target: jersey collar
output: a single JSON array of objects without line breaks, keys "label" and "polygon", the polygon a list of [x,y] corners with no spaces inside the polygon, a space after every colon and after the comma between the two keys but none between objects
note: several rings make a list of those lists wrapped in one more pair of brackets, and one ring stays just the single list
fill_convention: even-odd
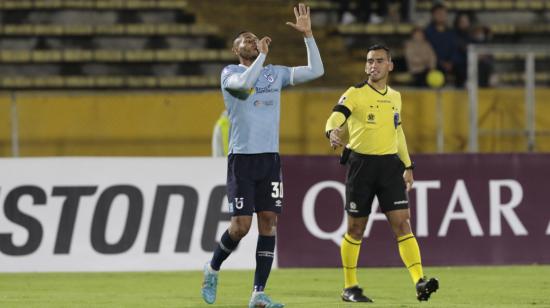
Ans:
[{"label": "jersey collar", "polygon": [[381,95],[384,96],[386,95],[388,91],[388,87],[386,84],[385,89],[383,92],[381,92],[375,88],[367,82],[367,85],[372,89]]}]

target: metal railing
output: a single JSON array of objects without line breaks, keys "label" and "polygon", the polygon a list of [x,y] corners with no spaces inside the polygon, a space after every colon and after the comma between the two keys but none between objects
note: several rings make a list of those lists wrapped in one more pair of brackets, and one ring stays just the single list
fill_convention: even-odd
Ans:
[{"label": "metal railing", "polygon": [[479,151],[478,138],[480,133],[478,119],[478,63],[479,55],[488,54],[503,53],[521,55],[525,56],[525,68],[524,72],[525,76],[525,128],[521,130],[494,131],[498,134],[511,133],[517,133],[527,136],[526,150],[530,152],[534,152],[536,143],[535,106],[536,101],[535,94],[535,54],[542,53],[548,53],[550,46],[546,45],[476,45],[472,44],[468,46],[468,78],[467,85],[469,100],[469,135],[468,150],[475,153]]}]

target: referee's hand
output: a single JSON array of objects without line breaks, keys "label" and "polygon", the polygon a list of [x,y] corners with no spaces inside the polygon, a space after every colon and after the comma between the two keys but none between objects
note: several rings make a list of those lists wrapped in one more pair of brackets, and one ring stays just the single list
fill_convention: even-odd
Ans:
[{"label": "referee's hand", "polygon": [[403,178],[406,184],[406,190],[407,192],[411,190],[414,180],[413,176],[413,172],[411,169],[407,169],[404,171]]},{"label": "referee's hand", "polygon": [[340,135],[341,135],[342,131],[342,129],[340,128],[334,128],[336,129],[331,130],[329,137],[331,147],[334,149],[339,148],[337,147],[343,146]]}]

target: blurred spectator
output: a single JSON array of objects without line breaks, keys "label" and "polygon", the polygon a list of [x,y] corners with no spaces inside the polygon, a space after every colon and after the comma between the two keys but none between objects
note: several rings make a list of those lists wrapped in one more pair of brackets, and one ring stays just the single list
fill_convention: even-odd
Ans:
[{"label": "blurred spectator", "polygon": [[447,8],[442,4],[438,3],[433,6],[431,10],[432,20],[425,30],[425,34],[426,38],[434,50],[437,57],[437,68],[445,74],[446,80],[451,75],[453,68],[452,59],[455,48],[455,36],[451,29],[447,26],[448,19]]},{"label": "blurred spectator", "polygon": [[230,123],[227,112],[228,111],[224,110],[216,122],[213,130],[212,141],[212,157],[225,157],[228,155],[229,141],[229,137]]},{"label": "blurred spectator", "polygon": [[426,78],[429,71],[436,68],[437,59],[434,50],[425,38],[424,33],[420,27],[415,27],[411,34],[411,38],[405,42],[404,50],[408,71],[413,75],[413,85],[416,87],[427,87]]},{"label": "blurred spectator", "polygon": [[389,13],[392,22],[408,21],[409,5],[409,0],[394,0],[390,1],[372,0],[358,0],[354,1],[350,0],[334,0],[338,5],[338,19],[339,23],[346,24],[356,22],[377,24],[383,22],[388,16]]},{"label": "blurred spectator", "polygon": [[454,81],[456,88],[463,88],[467,77],[467,47],[471,42],[471,20],[469,15],[465,12],[461,12],[456,15],[453,25],[455,37],[455,48],[452,60],[453,65]]},{"label": "blurred spectator", "polygon": [[375,23],[375,24],[383,22],[388,13],[388,1],[372,0],[358,0],[358,10],[359,19],[365,22]]},{"label": "blurred spectator", "polygon": [[411,1],[407,0],[394,0],[390,2],[388,9],[388,20],[394,23],[405,22],[410,22],[410,15],[409,17]]},{"label": "blurred spectator", "polygon": [[[494,58],[490,55],[486,55],[480,54],[478,57],[478,83],[480,87],[489,87],[491,84],[491,77],[493,73],[494,63]],[[478,44],[482,44],[489,43],[492,37],[491,33],[489,28],[482,26],[476,26],[472,31],[471,39],[473,43]]]}]

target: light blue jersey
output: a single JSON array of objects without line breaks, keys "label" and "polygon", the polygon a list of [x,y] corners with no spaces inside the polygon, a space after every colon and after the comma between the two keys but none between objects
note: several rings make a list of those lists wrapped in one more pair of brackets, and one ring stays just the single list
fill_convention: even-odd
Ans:
[{"label": "light blue jersey", "polygon": [[[291,84],[291,67],[269,65],[262,68],[259,76],[252,89],[248,92],[233,90],[222,87],[225,104],[231,124],[230,135],[229,154],[279,153],[279,130],[281,89]],[[222,82],[235,73],[243,73],[247,67],[240,65],[229,65],[223,70],[221,78]]]},{"label": "light blue jersey", "polygon": [[276,65],[262,66],[267,56],[261,52],[249,68],[243,65],[230,65],[224,68],[221,75],[221,87],[227,112],[231,124],[229,142],[229,154],[279,153],[279,134],[281,90],[287,86],[306,82],[322,76],[324,72],[322,61],[313,37],[303,39],[306,45],[308,58],[308,66],[289,67]]}]

